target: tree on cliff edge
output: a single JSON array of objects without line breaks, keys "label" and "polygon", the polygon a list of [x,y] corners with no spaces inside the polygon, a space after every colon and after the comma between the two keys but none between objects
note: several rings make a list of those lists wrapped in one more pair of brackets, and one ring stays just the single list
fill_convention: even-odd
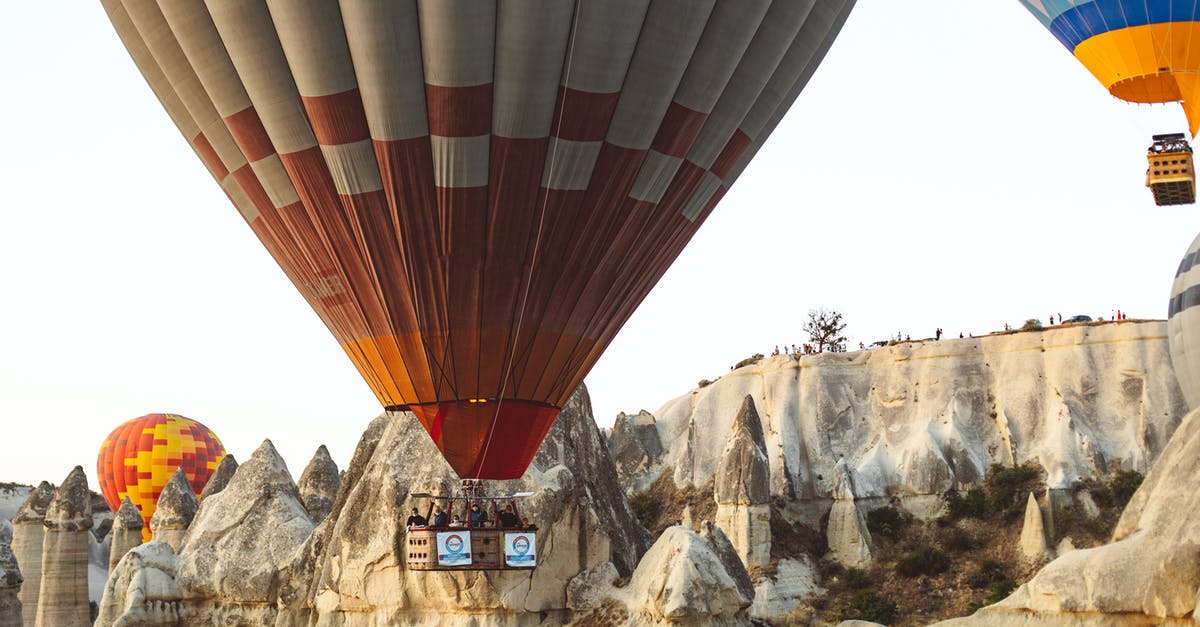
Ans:
[{"label": "tree on cliff edge", "polygon": [[844,352],[847,339],[843,334],[846,324],[843,320],[843,315],[840,311],[821,309],[809,311],[809,319],[803,327],[815,349],[820,352],[827,350],[834,352]]}]

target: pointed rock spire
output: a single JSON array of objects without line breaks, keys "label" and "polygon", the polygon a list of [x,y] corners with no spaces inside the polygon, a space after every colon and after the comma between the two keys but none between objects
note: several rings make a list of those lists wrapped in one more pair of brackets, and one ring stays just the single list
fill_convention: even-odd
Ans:
[{"label": "pointed rock spire", "polygon": [[198,501],[184,470],[180,466],[174,473],[163,488],[150,523],[150,528],[153,538],[167,543],[178,552],[181,548],[183,539],[198,510]]},{"label": "pointed rock spire", "polygon": [[733,424],[728,440],[717,467],[714,495],[717,503],[740,504],[761,504],[770,502],[769,465],[761,422],[752,397],[748,394],[744,399]]},{"label": "pointed rock spire", "polygon": [[141,544],[144,521],[139,510],[132,502],[127,495],[116,513],[112,530],[112,544],[110,548],[109,570],[110,574],[125,554],[130,550]]},{"label": "pointed rock spire", "polygon": [[1022,555],[1026,560],[1034,564],[1039,564],[1051,558],[1051,554],[1046,539],[1044,522],[1041,510],[1032,491],[1028,497],[1023,526],[1020,538],[1020,547]]},{"label": "pointed rock spire", "polygon": [[45,534],[45,514],[55,493],[54,485],[44,481],[33,489],[13,518],[13,537],[11,546],[16,560],[23,570],[24,582],[20,589],[18,596],[23,608],[24,624],[28,627],[34,627],[41,582],[43,542]]},{"label": "pointed rock spire", "polygon": [[332,460],[326,447],[321,445],[301,475],[298,486],[300,494],[306,509],[312,517],[314,522],[318,524],[327,517],[332,509],[340,483],[340,476],[336,463]]},{"label": "pointed rock spire", "polygon": [[43,480],[37,487],[32,490],[24,502],[17,511],[12,520],[13,526],[36,523],[40,527],[45,519],[46,511],[55,493],[55,486]]},{"label": "pointed rock spire", "polygon": [[7,521],[0,518],[0,627],[20,627],[22,623],[22,606],[18,595],[23,579],[11,547],[13,535],[13,526]]},{"label": "pointed rock spire", "polygon": [[870,563],[873,558],[873,548],[864,513],[857,507],[851,475],[844,459],[839,459],[834,469],[833,493],[835,500],[829,516],[827,531],[827,540],[833,559],[844,566],[851,567],[860,567]]},{"label": "pointed rock spire", "polygon": [[232,454],[226,454],[218,465],[214,473],[210,478],[202,490],[199,499],[201,501],[208,497],[218,493],[225,489],[238,467],[238,463]]},{"label": "pointed rock spire", "polygon": [[91,624],[88,600],[88,572],[89,530],[92,526],[91,496],[83,469],[77,465],[57,490],[46,511],[44,526],[46,531],[42,547],[42,574],[36,609],[36,624],[41,625],[53,625],[57,627],[87,627]]}]

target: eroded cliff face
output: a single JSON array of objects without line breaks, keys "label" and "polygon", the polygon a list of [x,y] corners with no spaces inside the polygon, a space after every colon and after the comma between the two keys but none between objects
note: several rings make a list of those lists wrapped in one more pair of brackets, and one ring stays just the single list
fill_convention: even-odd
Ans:
[{"label": "eroded cliff face", "polygon": [[[1065,487],[1080,477],[1101,476],[1119,468],[1147,472],[1187,411],[1168,354],[1164,321],[1128,321],[1119,323],[1068,326],[959,340],[911,342],[861,352],[768,358],[720,377],[716,382],[669,401],[654,416],[664,450],[643,472],[629,474],[628,487],[643,490],[667,470],[678,487],[703,486],[713,476],[738,408],[746,394],[753,397],[762,421],[769,461],[772,495],[792,499],[831,498],[835,463],[846,461],[858,497],[933,495],[980,482],[991,463],[1015,464],[1034,460],[1046,469],[1048,487]],[[614,430],[613,449],[627,447]]]}]

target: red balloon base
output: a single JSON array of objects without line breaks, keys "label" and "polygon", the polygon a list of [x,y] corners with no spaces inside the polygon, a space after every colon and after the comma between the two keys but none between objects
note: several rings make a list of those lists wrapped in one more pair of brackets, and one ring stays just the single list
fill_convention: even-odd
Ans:
[{"label": "red balloon base", "polygon": [[511,399],[473,399],[413,405],[390,408],[411,411],[418,418],[455,472],[463,479],[507,480],[521,478],[560,412],[559,408],[541,403]]}]

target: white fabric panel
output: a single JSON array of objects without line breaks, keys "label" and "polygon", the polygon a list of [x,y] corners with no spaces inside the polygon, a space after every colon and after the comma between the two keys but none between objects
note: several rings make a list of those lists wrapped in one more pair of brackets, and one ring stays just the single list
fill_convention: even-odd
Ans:
[{"label": "white fabric panel", "polygon": [[341,5],[347,38],[372,138],[385,141],[409,139],[429,135],[422,67],[421,42],[417,16],[416,0],[342,0]]},{"label": "white fabric panel", "polygon": [[620,90],[641,31],[648,10],[649,0],[605,0],[601,2],[581,2],[577,4],[575,22],[570,45],[570,67],[564,67],[562,84],[572,89],[594,93],[613,93]]},{"label": "white fabric panel", "polygon": [[674,101],[690,109],[707,113],[711,110],[755,34],[770,4],[770,0],[720,0],[715,7],[674,97]]},{"label": "white fabric panel", "polygon": [[587,190],[602,144],[600,141],[590,142],[580,142],[551,137],[544,168],[541,186],[549,189],[564,190]]},{"label": "white fabric panel", "polygon": [[682,215],[689,221],[694,222],[715,193],[720,187],[722,183],[720,178],[710,172],[705,172],[704,176],[697,188],[682,210]]},{"label": "white fabric panel", "polygon": [[260,214],[240,185],[234,180],[232,176],[227,176],[224,180],[219,182],[221,187],[227,194],[238,211],[248,223],[252,223],[260,217]]},{"label": "white fabric panel", "polygon": [[242,111],[251,105],[210,16],[203,0],[171,0],[159,4],[163,14],[188,60],[220,116],[224,117]]},{"label": "white fabric panel", "polygon": [[101,0],[103,7],[124,45],[153,92],[163,105],[165,110],[190,145],[199,132],[199,128],[177,95],[145,44],[120,0]]},{"label": "white fabric panel", "polygon": [[474,86],[492,83],[496,8],[496,0],[418,0],[418,6],[426,84],[450,87]]},{"label": "white fabric panel", "polygon": [[452,188],[480,187],[487,185],[489,176],[488,168],[489,164],[490,136],[486,135],[474,137],[444,137],[434,135],[430,137],[433,158],[435,185],[439,187]]},{"label": "white fabric panel", "polygon": [[606,139],[614,145],[639,150],[647,149],[651,144],[702,33],[714,4],[714,0],[654,0],[648,11]]},{"label": "white fabric panel", "polygon": [[302,96],[322,96],[350,91],[357,86],[337,0],[267,0],[268,7],[296,85]]},{"label": "white fabric panel", "polygon": [[791,46],[799,38],[798,34],[815,0],[798,0],[789,2],[774,2],[768,11],[759,28],[713,109],[702,131],[689,151],[688,160],[705,168],[710,168],[759,96],[763,88],[778,69],[793,78],[804,67],[799,62],[789,68],[780,68],[780,63]]},{"label": "white fabric panel", "polygon": [[[778,124],[805,86],[831,46],[857,0],[823,1],[815,6],[809,17],[809,23],[813,24],[812,32],[816,35],[824,31],[822,42],[810,59],[801,75],[796,79],[785,97],[774,104],[773,110],[761,125],[761,130],[752,136],[753,142],[730,171],[725,180],[727,189],[738,178]],[[760,97],[760,102],[755,105],[770,109],[769,102]],[[752,108],[748,118],[757,116]]]},{"label": "white fabric panel", "polygon": [[663,154],[656,151],[649,150],[630,192],[630,197],[643,201],[658,203],[669,186],[682,162],[682,159]]},{"label": "white fabric panel", "polygon": [[278,155],[273,154],[256,162],[252,162],[250,166],[270,199],[274,207],[281,208],[294,204],[300,200],[291,181],[286,172]]},{"label": "white fabric panel", "polygon": [[335,145],[321,145],[321,150],[336,188],[339,194],[348,195],[379,191],[384,189],[376,162],[372,141],[368,139],[357,142]]},{"label": "white fabric panel", "polygon": [[558,93],[558,81],[562,71],[573,14],[573,4],[559,0],[502,0],[499,5],[496,41],[492,131],[496,135],[509,138],[541,138],[549,135]]},{"label": "white fabric panel", "polygon": [[179,45],[155,0],[124,0],[124,5],[131,19],[151,53],[170,81],[176,93],[209,142],[227,170],[232,171],[246,164],[246,160],[233,140]]},{"label": "white fabric panel", "polygon": [[[1200,406],[1200,380],[1196,379],[1200,371],[1200,306],[1194,306],[1177,312],[1168,318],[1167,328],[1168,342],[1171,359],[1179,385],[1190,408],[1194,409]],[[1200,263],[1174,278],[1170,294],[1172,301],[1192,287],[1200,284]],[[1200,235],[1196,235],[1183,257],[1190,255],[1200,250]]]},{"label": "white fabric panel", "polygon": [[264,0],[205,0],[215,25],[251,100],[276,150],[283,155],[311,148],[317,144],[298,93]]}]

